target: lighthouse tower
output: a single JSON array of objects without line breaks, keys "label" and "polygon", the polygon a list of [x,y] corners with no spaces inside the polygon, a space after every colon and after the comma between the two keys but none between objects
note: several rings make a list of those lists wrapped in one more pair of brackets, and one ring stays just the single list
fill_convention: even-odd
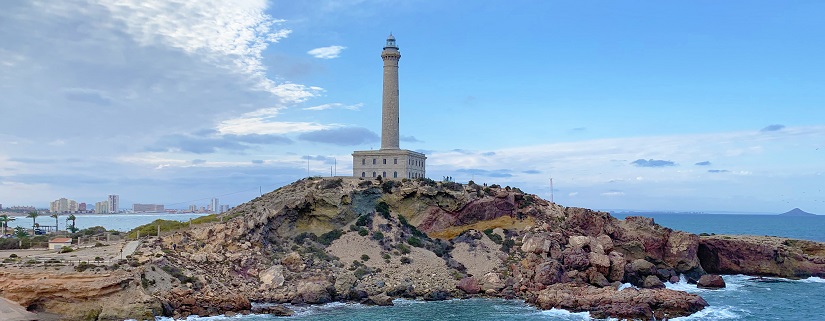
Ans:
[{"label": "lighthouse tower", "polygon": [[399,125],[400,121],[399,104],[399,62],[401,55],[394,36],[390,34],[387,39],[381,55],[383,62],[382,121],[381,146],[380,150],[358,151],[353,151],[353,176],[364,178],[376,178],[380,176],[385,179],[420,178],[426,177],[426,157],[423,153],[400,149],[399,138]]}]

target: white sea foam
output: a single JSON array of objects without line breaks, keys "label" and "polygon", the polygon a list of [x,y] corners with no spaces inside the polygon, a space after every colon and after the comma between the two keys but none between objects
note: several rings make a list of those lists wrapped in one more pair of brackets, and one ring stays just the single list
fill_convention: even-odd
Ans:
[{"label": "white sea foam", "polygon": [[573,312],[561,309],[557,309],[553,308],[554,309],[540,311],[540,314],[550,316],[561,318],[565,320],[592,320],[588,312]]},{"label": "white sea foam", "polygon": [[817,277],[809,277],[809,278],[798,280],[798,282],[807,283],[825,283],[825,278]]},{"label": "white sea foam", "polygon": [[701,320],[705,321],[720,320],[734,320],[740,318],[743,311],[736,311],[735,313],[736,308],[729,306],[710,306],[689,316],[681,317],[670,319],[672,321],[686,321]]},{"label": "white sea foam", "polygon": [[638,288],[629,283],[622,283],[619,287],[618,289],[619,291],[630,288]]}]

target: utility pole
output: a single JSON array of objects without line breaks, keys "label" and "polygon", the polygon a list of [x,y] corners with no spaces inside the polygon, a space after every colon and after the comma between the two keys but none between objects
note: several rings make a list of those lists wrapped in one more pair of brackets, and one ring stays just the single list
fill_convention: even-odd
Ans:
[{"label": "utility pole", "polygon": [[551,203],[554,203],[554,196],[553,183],[553,179],[551,176],[550,180],[551,194]]}]

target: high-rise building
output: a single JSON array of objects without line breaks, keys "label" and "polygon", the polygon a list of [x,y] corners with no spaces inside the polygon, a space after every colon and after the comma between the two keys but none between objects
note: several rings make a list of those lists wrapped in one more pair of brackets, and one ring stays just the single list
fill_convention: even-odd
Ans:
[{"label": "high-rise building", "polygon": [[188,211],[192,213],[197,212],[197,205],[190,205]]},{"label": "high-rise building", "polygon": [[84,202],[82,202],[78,204],[78,212],[83,213],[85,213],[87,210],[87,204]]},{"label": "high-rise building", "polygon": [[74,213],[78,212],[78,204],[75,200],[71,200],[66,198],[61,198],[50,203],[50,213]]},{"label": "high-rise building", "polygon": [[221,205],[220,204],[220,209],[219,213],[223,213],[229,211],[230,207],[229,205],[225,204]]},{"label": "high-rise building", "polygon": [[218,198],[212,198],[209,207],[209,211],[212,213],[219,213],[220,211]]},{"label": "high-rise building", "polygon": [[111,194],[113,195],[108,195],[108,212],[111,213],[118,213],[120,208],[119,205],[119,195],[117,195]]},{"label": "high-rise building", "polygon": [[399,149],[399,90],[398,63],[401,56],[394,37],[391,33],[381,54],[383,62],[382,124],[381,150],[359,151],[353,151],[353,177],[374,178],[378,176],[387,179],[418,178],[426,177],[425,162],[426,158],[425,154],[408,150]]},{"label": "high-rise building", "polygon": [[98,214],[104,214],[109,213],[109,204],[108,200],[103,200],[105,201],[97,202],[95,204],[95,213]]}]

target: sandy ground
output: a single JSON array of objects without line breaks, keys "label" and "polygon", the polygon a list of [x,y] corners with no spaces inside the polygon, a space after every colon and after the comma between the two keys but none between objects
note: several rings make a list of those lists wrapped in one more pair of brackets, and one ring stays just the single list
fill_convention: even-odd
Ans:
[{"label": "sandy ground", "polygon": [[[116,241],[114,242],[101,242],[102,246],[85,245],[81,247],[73,246],[74,251],[66,253],[60,253],[56,250],[40,249],[14,250],[4,250],[0,251],[0,260],[8,259],[11,254],[16,254],[20,259],[16,262],[23,263],[35,260],[42,262],[53,260],[57,260],[67,264],[64,268],[71,269],[74,264],[85,261],[91,263],[100,262],[99,264],[109,265],[118,262],[121,258],[125,258],[135,252],[140,245],[140,241]],[[3,263],[6,264],[15,264],[13,263]]]},{"label": "sandy ground", "polygon": [[26,309],[12,301],[0,297],[0,320],[7,321],[53,321],[59,320],[59,316],[48,314],[37,314],[26,311]]}]

